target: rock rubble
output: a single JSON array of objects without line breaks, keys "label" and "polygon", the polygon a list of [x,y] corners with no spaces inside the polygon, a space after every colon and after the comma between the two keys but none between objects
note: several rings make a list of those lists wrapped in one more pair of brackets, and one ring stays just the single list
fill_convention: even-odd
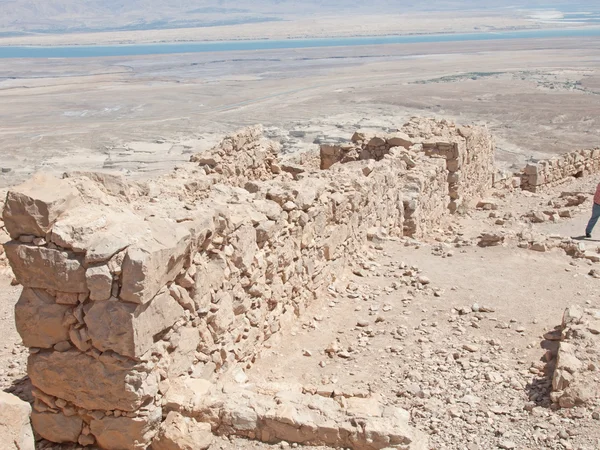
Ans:
[{"label": "rock rubble", "polygon": [[[408,127],[447,144],[434,145],[424,141],[419,149],[391,151],[384,155],[330,166],[326,171],[279,163],[276,146],[263,138],[260,126],[242,130],[163,178],[145,183],[130,183],[115,175],[74,172],[57,179],[42,175],[9,191],[3,213],[5,228],[12,239],[4,247],[17,280],[24,288],[16,308],[17,327],[30,351],[28,373],[34,388],[33,426],[40,435],[53,442],[75,442],[107,449],[144,448],[155,438],[169,409],[166,395],[176,380],[209,378],[251,365],[265,343],[296,317],[350,267],[354,264],[368,240],[401,236],[414,238],[426,235],[450,216],[449,203],[474,197],[491,185],[493,146],[486,130],[473,127],[459,128],[448,122],[412,121]],[[373,419],[371,431],[356,420],[349,435],[340,428],[330,439],[327,422],[320,422],[308,442],[333,442],[355,448],[416,448],[405,437],[413,431],[404,426],[397,436],[387,431],[391,414]],[[428,290],[429,279],[416,276],[415,287]],[[165,428],[157,439],[167,447],[171,432]],[[200,432],[192,422],[184,421],[191,433]],[[406,144],[399,134],[392,143]],[[168,426],[182,422],[172,416]],[[466,178],[457,180],[458,169]]]}]

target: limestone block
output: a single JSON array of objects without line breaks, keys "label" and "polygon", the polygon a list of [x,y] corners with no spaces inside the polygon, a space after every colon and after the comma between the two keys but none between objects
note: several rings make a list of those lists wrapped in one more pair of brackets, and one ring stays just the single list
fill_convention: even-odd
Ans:
[{"label": "limestone block", "polygon": [[24,288],[18,301],[15,307],[15,317],[16,327],[26,347],[50,348],[59,342],[68,340],[69,336],[69,332],[68,327],[64,325],[65,314],[73,308],[68,305],[61,305],[56,303],[54,297],[50,296],[45,290],[34,289],[30,288]]},{"label": "limestone block", "polygon": [[212,315],[208,317],[208,322],[213,331],[216,335],[221,335],[225,333],[229,330],[235,319],[235,316],[233,310],[233,301],[231,295],[227,292],[219,292],[217,295],[218,310]]},{"label": "limestone block", "polygon": [[17,397],[11,394],[0,391],[0,442],[2,442],[2,448],[9,450],[35,450],[35,442],[30,422],[31,408],[30,404],[21,400]]},{"label": "limestone block", "polygon": [[153,345],[155,336],[172,326],[184,313],[183,309],[166,289],[159,294],[150,302],[140,305],[112,300],[101,302],[95,302],[85,315],[84,320],[88,328],[88,332],[94,346],[101,351],[111,350],[122,355],[134,358],[140,358]]},{"label": "limestone block", "polygon": [[111,410],[134,411],[149,400],[154,398],[158,390],[158,382],[156,374],[148,373],[144,366],[138,365],[133,361],[113,362],[99,360],[75,350],[64,352],[40,352],[29,356],[28,365],[28,374],[34,386],[46,393],[73,403],[80,407],[91,410]]},{"label": "limestone block", "polygon": [[154,219],[149,222],[151,230],[151,236],[146,237],[128,249],[122,265],[122,286],[120,298],[128,302],[142,304],[151,300],[158,292],[164,286],[170,281],[174,280],[182,269],[191,241],[191,235],[188,229],[173,222],[159,219]]},{"label": "limestone block", "polygon": [[139,416],[131,418],[124,416],[117,417],[111,416],[106,416],[101,419],[93,419],[90,424],[91,433],[95,436],[98,446],[103,449],[110,450],[144,450],[148,448],[149,444],[155,435],[161,420],[162,414],[161,409],[152,407],[152,409]]},{"label": "limestone block", "polygon": [[348,236],[348,229],[346,225],[341,225],[331,229],[331,234],[326,240],[323,247],[324,251],[325,258],[328,260],[332,260],[335,258],[336,252],[339,248],[346,240]]},{"label": "limestone block", "polygon": [[339,146],[323,144],[320,148],[320,154],[321,164],[320,166],[321,170],[325,170],[329,168],[341,159],[342,151]]},{"label": "limestone block", "polygon": [[260,212],[266,216],[269,220],[276,221],[281,217],[282,211],[281,206],[277,203],[271,200],[257,200],[253,201],[252,205]]},{"label": "limestone block", "polygon": [[275,221],[268,220],[260,224],[256,228],[256,240],[260,248],[265,242],[274,240],[275,234],[280,230]]},{"label": "limestone block", "polygon": [[169,288],[169,293],[184,309],[193,313],[197,310],[196,304],[190,296],[186,289],[176,284],[172,284]]},{"label": "limestone block", "polygon": [[251,270],[253,261],[257,250],[256,231],[252,225],[243,225],[231,235],[230,240],[234,248],[234,252],[231,258],[236,267],[246,272]]},{"label": "limestone block", "polygon": [[68,417],[60,413],[55,413],[38,412],[34,410],[32,416],[32,421],[33,427],[37,433],[47,440],[56,443],[77,443],[83,427],[83,420],[78,416],[72,416]]},{"label": "limestone block", "polygon": [[405,133],[401,132],[395,132],[395,133],[388,135],[386,139],[388,145],[392,147],[403,147],[408,149],[414,145],[415,140],[410,137]]},{"label": "limestone block", "polygon": [[189,411],[199,406],[203,405],[215,388],[213,384],[204,379],[184,378],[180,377],[172,380],[170,387],[166,395],[164,407],[166,411],[176,411],[180,412]]},{"label": "limestone block", "polygon": [[195,279],[194,300],[196,303],[202,306],[202,301],[205,295],[210,294],[212,290],[217,290],[221,288],[225,279],[225,271],[227,267],[227,262],[223,259],[219,257],[215,257],[197,266],[197,271]]},{"label": "limestone block", "polygon": [[130,200],[131,194],[131,187],[124,176],[117,174],[95,172],[83,171],[72,171],[64,174],[64,178],[86,178],[98,185],[110,195],[121,198],[125,200]]},{"label": "limestone block", "polygon": [[77,204],[80,200],[78,191],[66,180],[61,180],[46,174],[37,174],[26,182],[10,190],[7,195],[3,216],[6,229],[14,240],[23,234],[45,237],[47,232],[51,229],[55,221],[66,211]]},{"label": "limestone block", "polygon": [[108,300],[111,296],[113,277],[107,265],[103,265],[101,266],[91,267],[86,270],[86,278],[87,286],[90,292],[90,299],[96,301],[101,301]]},{"label": "limestone block", "polygon": [[[273,443],[283,441],[316,445],[325,445],[337,448],[352,448],[358,450],[380,450],[386,448],[400,448],[408,450],[428,450],[428,441],[425,435],[409,426],[409,413],[401,408],[385,407],[374,399],[356,399],[352,409],[342,408],[335,400],[317,395],[306,395],[299,391],[283,390],[279,387],[273,387],[278,394],[269,393],[269,388],[260,394],[233,386],[226,385],[222,393],[213,392],[212,396],[204,398],[204,402],[191,404],[185,400],[186,396],[179,394],[186,406],[172,405],[173,409],[183,413],[189,413],[219,428],[220,432],[259,439],[264,442]],[[360,411],[361,406],[367,406],[368,411]]]},{"label": "limestone block", "polygon": [[170,342],[176,349],[170,354],[171,362],[168,369],[168,374],[170,378],[173,378],[183,374],[187,374],[188,369],[190,369],[195,358],[195,354],[200,341],[200,335],[198,329],[194,327],[180,327],[170,340]]},{"label": "limestone block", "polygon": [[85,269],[82,264],[82,257],[70,252],[51,249],[47,248],[21,244],[12,241],[4,245],[6,253],[18,282],[24,286],[70,293],[87,293],[85,274]]},{"label": "limestone block", "polygon": [[95,264],[107,261],[115,254],[143,237],[150,234],[148,223],[128,209],[115,205],[110,206],[85,204],[70,210],[55,223],[50,236],[51,241],[61,247],[71,249],[77,252],[86,252],[86,264]]},{"label": "limestone block", "polygon": [[214,437],[212,433],[210,424],[206,423],[199,423],[195,420],[191,418],[185,417],[176,412],[172,411],[167,416],[166,420],[162,424],[159,432],[152,444],[153,450],[205,450],[209,448],[213,441]]}]

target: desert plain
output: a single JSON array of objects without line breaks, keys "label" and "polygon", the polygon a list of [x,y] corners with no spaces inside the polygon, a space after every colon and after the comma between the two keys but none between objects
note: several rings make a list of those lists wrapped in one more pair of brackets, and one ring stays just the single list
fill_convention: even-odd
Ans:
[{"label": "desert plain", "polygon": [[561,39],[534,39],[479,42],[392,45],[339,48],[230,52],[156,56],[38,60],[4,59],[0,68],[0,114],[3,149],[1,187],[21,181],[40,168],[59,172],[73,165],[88,169],[129,170],[136,174],[167,170],[233,129],[255,123],[265,124],[272,136],[283,142],[284,151],[301,151],[329,139],[347,138],[349,131],[361,128],[395,129],[412,115],[446,117],[464,122],[487,124],[498,139],[498,161],[509,164],[594,145],[598,136],[599,50],[595,38],[569,38]]}]

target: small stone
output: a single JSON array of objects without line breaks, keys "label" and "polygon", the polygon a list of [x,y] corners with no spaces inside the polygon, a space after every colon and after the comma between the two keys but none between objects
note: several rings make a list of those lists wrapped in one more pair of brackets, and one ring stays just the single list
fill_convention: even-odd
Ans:
[{"label": "small stone", "polygon": [[431,282],[429,278],[421,275],[417,279],[418,282],[423,285],[429,285]]},{"label": "small stone", "polygon": [[78,443],[83,446],[89,446],[94,444],[95,440],[94,436],[90,434],[87,435],[81,434],[78,440]]},{"label": "small stone", "polygon": [[70,342],[66,341],[61,341],[54,345],[54,350],[58,351],[59,352],[64,352],[68,351],[71,347],[71,346]]},{"label": "small stone", "polygon": [[369,321],[363,319],[358,321],[357,324],[358,327],[368,327],[369,325]]},{"label": "small stone", "polygon": [[472,344],[464,344],[463,347],[463,349],[473,353],[479,351],[479,346]]}]

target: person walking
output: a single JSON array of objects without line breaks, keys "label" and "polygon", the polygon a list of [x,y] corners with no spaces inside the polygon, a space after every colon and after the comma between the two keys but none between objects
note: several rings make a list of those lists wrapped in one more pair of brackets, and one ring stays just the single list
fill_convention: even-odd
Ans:
[{"label": "person walking", "polygon": [[592,237],[591,233],[597,222],[600,217],[600,182],[596,188],[596,192],[594,196],[594,202],[592,212],[592,216],[589,221],[585,231],[587,239]]}]

